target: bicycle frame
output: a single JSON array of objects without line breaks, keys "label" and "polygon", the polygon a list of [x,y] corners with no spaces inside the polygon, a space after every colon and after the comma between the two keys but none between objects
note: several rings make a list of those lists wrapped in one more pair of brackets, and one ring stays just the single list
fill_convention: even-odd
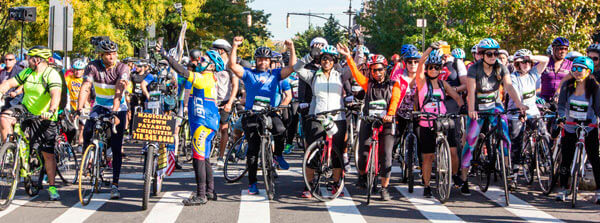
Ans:
[{"label": "bicycle frame", "polygon": [[[366,161],[366,165],[365,169],[366,171],[371,163],[371,162],[375,162],[375,175],[378,175],[379,171],[378,159],[379,141],[379,134],[383,129],[383,124],[381,124],[381,126],[372,128],[373,134],[371,137],[372,142],[369,149],[369,153]],[[375,160],[370,160],[371,155],[374,151],[375,153]]]}]

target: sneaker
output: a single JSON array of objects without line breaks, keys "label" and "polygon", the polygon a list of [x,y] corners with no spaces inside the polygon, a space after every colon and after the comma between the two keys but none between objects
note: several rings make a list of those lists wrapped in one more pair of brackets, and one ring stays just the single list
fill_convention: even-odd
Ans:
[{"label": "sneaker", "polygon": [[566,201],[567,196],[569,195],[570,191],[566,189],[564,189],[560,191],[559,192],[556,197],[556,200],[559,201],[564,201],[562,202]]},{"label": "sneaker", "polygon": [[462,187],[460,186],[465,182],[457,175],[453,175],[452,178],[454,183],[454,187],[458,188]]},{"label": "sneaker", "polygon": [[212,193],[208,193],[207,192],[206,197],[208,200],[217,201],[218,197],[216,192],[213,191]]},{"label": "sneaker", "polygon": [[366,180],[366,175],[359,175],[358,180],[355,186],[361,189],[365,189],[366,188],[366,184],[367,178]]},{"label": "sneaker", "polygon": [[391,199],[390,196],[389,192],[387,187],[382,187],[380,191],[381,197],[382,200],[385,201],[389,201]]},{"label": "sneaker", "polygon": [[180,170],[182,169],[182,167],[177,161],[175,164],[175,169]]},{"label": "sneaker", "polygon": [[257,187],[257,183],[252,183],[254,184],[249,185],[248,192],[250,195],[254,195],[259,194],[259,191]]},{"label": "sneaker", "polygon": [[281,167],[279,168],[283,170],[287,170],[289,169],[289,165],[285,160],[283,157],[284,156],[276,156],[276,162],[277,162],[279,167]]},{"label": "sneaker", "polygon": [[[330,184],[328,190],[330,190],[332,194],[332,195],[336,193],[337,193],[338,189],[339,188],[333,185],[337,185],[339,183],[335,183],[331,185]],[[338,196],[339,197],[344,197],[344,191],[342,190]]]},{"label": "sneaker", "polygon": [[56,201],[60,200],[60,196],[55,186],[50,186],[48,189],[49,196],[49,200],[52,201]]},{"label": "sneaker", "polygon": [[463,194],[465,196],[470,196],[471,194],[468,184],[468,181],[465,181],[462,185],[461,190],[461,194]]},{"label": "sneaker", "polygon": [[192,196],[191,198],[184,199],[182,202],[184,206],[196,206],[206,204],[208,201],[207,197]]},{"label": "sneaker", "polygon": [[294,147],[294,146],[290,144],[286,144],[286,145],[283,152],[285,154],[290,154],[292,151]]},{"label": "sneaker", "polygon": [[118,187],[115,185],[113,185],[111,186],[110,199],[119,199],[120,197],[120,193]]},{"label": "sneaker", "polygon": [[217,165],[219,168],[223,168],[224,166],[224,159],[221,157],[217,159]]},{"label": "sneaker", "polygon": [[301,196],[303,198],[312,198],[312,194],[310,193],[311,192],[305,189],[302,193]]},{"label": "sneaker", "polygon": [[349,172],[351,168],[350,161],[349,163],[349,158],[347,153],[344,153],[343,158],[344,164],[344,168],[346,172]]},{"label": "sneaker", "polygon": [[429,187],[424,187],[423,196],[426,198],[431,198],[432,196],[431,187],[427,186]]}]

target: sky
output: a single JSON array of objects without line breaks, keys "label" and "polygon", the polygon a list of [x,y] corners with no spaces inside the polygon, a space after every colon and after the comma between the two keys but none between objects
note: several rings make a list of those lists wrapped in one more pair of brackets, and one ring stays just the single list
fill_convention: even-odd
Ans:
[{"label": "sky", "polygon": [[[348,15],[342,13],[348,10],[350,0],[255,0],[248,5],[253,9],[258,10],[263,10],[267,13],[270,13],[269,23],[267,27],[275,40],[283,40],[292,38],[297,33],[302,32],[308,28],[309,22],[309,17],[292,15],[290,17],[290,28],[286,29],[286,19],[287,13],[308,13],[309,11],[313,13],[334,13],[334,17],[344,26],[348,26]],[[319,18],[311,17],[310,21],[313,26],[322,26],[327,21]],[[360,9],[362,0],[351,0],[353,10]],[[325,17],[329,17],[329,15],[320,15]]]}]

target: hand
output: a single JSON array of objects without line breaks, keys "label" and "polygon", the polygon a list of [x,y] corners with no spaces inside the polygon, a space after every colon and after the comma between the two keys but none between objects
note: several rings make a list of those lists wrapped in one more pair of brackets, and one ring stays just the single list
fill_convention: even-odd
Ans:
[{"label": "hand", "polygon": [[10,92],[9,95],[11,98],[15,98],[17,95],[17,93],[13,91],[14,92]]},{"label": "hand", "polygon": [[338,43],[337,45],[337,49],[340,54],[346,57],[350,57],[350,52],[349,48],[345,45],[341,43]]},{"label": "hand", "polygon": [[292,40],[285,40],[284,44],[286,47],[288,51],[290,51],[294,50],[294,44]]},{"label": "hand", "polygon": [[472,120],[476,120],[478,119],[478,115],[476,111],[470,111],[469,110],[468,115]]},{"label": "hand", "polygon": [[431,48],[435,49],[439,49],[442,44],[442,41],[435,41],[437,42],[432,42],[430,45]]},{"label": "hand", "polygon": [[520,105],[516,106],[520,109],[522,114],[525,114],[528,109],[529,109],[529,107],[522,104],[518,104]]},{"label": "hand", "polygon": [[114,125],[116,126],[120,124],[120,120],[115,114],[112,119],[113,126]]},{"label": "hand", "polygon": [[386,114],[383,118],[383,121],[387,123],[392,122],[393,118],[393,116],[387,115]]},{"label": "hand", "polygon": [[232,106],[232,104],[230,103],[226,103],[228,104],[225,104],[223,109],[224,109],[225,112],[231,112]]},{"label": "hand", "polygon": [[310,54],[313,59],[316,58],[322,54],[322,48],[325,46],[322,44],[315,44],[311,49]]},{"label": "hand", "polygon": [[241,36],[236,36],[235,38],[234,36],[233,42],[233,46],[238,46],[242,45],[244,38]]},{"label": "hand", "polygon": [[54,112],[53,111],[50,111],[46,112],[42,112],[41,114],[41,118],[45,120],[49,120],[50,119],[54,116]]}]

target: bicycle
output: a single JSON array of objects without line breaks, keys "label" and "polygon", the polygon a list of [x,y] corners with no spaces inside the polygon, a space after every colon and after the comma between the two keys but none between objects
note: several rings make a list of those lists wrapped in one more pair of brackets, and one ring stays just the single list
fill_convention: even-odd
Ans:
[{"label": "bicycle", "polygon": [[1,184],[0,199],[5,200],[0,203],[0,210],[5,210],[11,203],[16,193],[20,177],[23,177],[24,189],[29,196],[36,196],[42,188],[43,172],[44,161],[38,150],[30,148],[29,141],[29,137],[22,127],[21,123],[39,118],[41,117],[27,113],[19,115],[13,114],[11,116],[17,119],[13,129],[13,133],[7,136],[5,143],[0,148],[0,162],[1,180],[6,182]]},{"label": "bicycle", "polygon": [[270,131],[273,127],[272,119],[267,115],[274,113],[283,109],[286,109],[290,106],[282,106],[276,107],[266,106],[261,110],[248,110],[239,113],[242,115],[246,115],[246,117],[257,117],[259,121],[259,130],[258,132],[261,139],[259,154],[260,154],[260,162],[262,165],[262,169],[264,181],[266,189],[267,196],[269,200],[273,200],[275,195],[275,179],[277,175],[276,171],[277,167],[276,163],[274,161],[273,148],[273,144],[272,135]]},{"label": "bicycle", "polygon": [[179,130],[178,134],[179,140],[178,148],[179,156],[185,158],[184,162],[189,162],[191,161],[193,157],[192,144],[192,138],[190,132],[191,131],[188,119],[187,120],[187,115],[184,114],[184,116],[179,118],[183,119],[182,120],[179,126]]},{"label": "bicycle", "polygon": [[108,186],[108,181],[104,181],[104,171],[108,168],[107,157],[107,151],[110,144],[110,135],[117,133],[116,127],[111,120],[114,115],[112,114],[102,114],[95,117],[91,117],[84,115],[79,117],[94,122],[93,136],[82,157],[78,175],[78,193],[80,202],[84,206],[90,203],[94,193],[99,193],[101,187],[101,182]]},{"label": "bicycle", "polygon": [[379,173],[379,133],[383,131],[383,122],[382,118],[371,116],[360,116],[366,123],[371,123],[373,132],[371,137],[371,141],[369,147],[369,152],[367,157],[365,171],[367,174],[367,205],[371,204],[370,203],[371,196],[377,184],[377,176]]},{"label": "bicycle", "polygon": [[235,143],[230,146],[227,151],[224,166],[224,176],[227,182],[231,183],[239,181],[248,171],[247,166],[247,160],[246,162],[248,147],[248,143],[244,136],[240,137]]},{"label": "bicycle", "polygon": [[408,190],[411,194],[414,190],[414,175],[413,173],[415,164],[419,164],[418,154],[417,147],[417,137],[414,131],[413,121],[417,116],[420,112],[412,111],[408,111],[410,117],[409,121],[398,146],[395,153],[398,161],[400,165],[402,172],[401,183],[408,183]]},{"label": "bicycle", "polygon": [[[337,132],[337,128],[331,118],[334,115],[347,110],[345,109],[337,109],[308,116],[307,121],[318,121],[325,127],[326,136],[324,140],[320,139],[315,141],[309,145],[305,152],[302,164],[303,176],[304,181],[308,189],[314,197],[321,201],[328,201],[336,199],[342,192],[344,188],[345,177],[343,165],[344,164],[343,155],[333,148],[332,143],[332,137]],[[342,172],[336,184],[335,179],[335,170],[333,157],[336,157],[337,161],[341,166],[340,168]],[[322,187],[324,187],[332,191],[330,196],[326,196]],[[312,180],[308,173],[309,169],[313,171]]]},{"label": "bicycle", "polygon": [[359,102],[354,102],[346,106],[349,108],[347,109],[349,118],[347,133],[348,137],[347,144],[348,152],[347,150],[348,155],[352,154],[354,159],[354,165],[358,170],[358,156],[359,154],[358,150],[359,146],[358,139],[358,131],[360,128],[361,121],[360,116],[362,104]]},{"label": "bicycle", "polygon": [[63,175],[63,173],[68,176],[72,176],[74,177],[72,182],[73,184],[77,183],[79,168],[77,157],[73,148],[68,141],[67,137],[62,128],[59,123],[57,133],[55,150],[54,152],[56,160],[57,170],[58,176],[66,183],[67,181]]},{"label": "bicycle", "polygon": [[586,121],[582,122],[567,122],[564,124],[572,125],[576,125],[576,133],[578,140],[575,145],[575,150],[572,163],[570,169],[570,178],[572,199],[571,202],[571,207],[573,208],[576,206],[579,183],[580,179],[583,179],[585,175],[585,165],[587,161],[587,154],[585,148],[585,138],[587,137],[588,131],[585,127],[598,128],[598,125],[594,124],[590,124],[590,121]]}]

